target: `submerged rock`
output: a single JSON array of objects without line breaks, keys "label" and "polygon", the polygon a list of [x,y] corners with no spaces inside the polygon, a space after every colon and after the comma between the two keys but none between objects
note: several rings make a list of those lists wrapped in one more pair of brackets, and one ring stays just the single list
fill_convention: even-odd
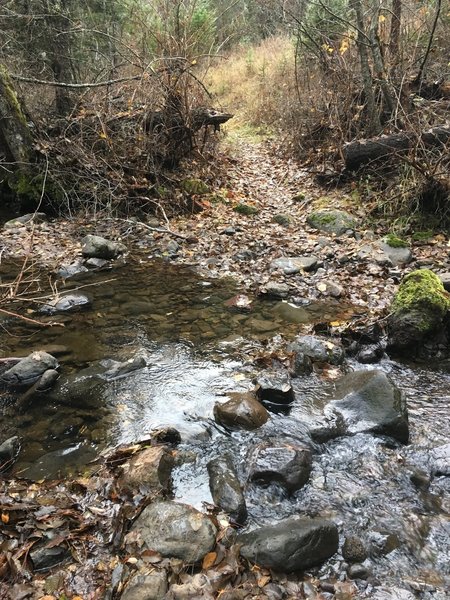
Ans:
[{"label": "submerged rock", "polygon": [[172,502],[160,502],[146,507],[135,521],[126,539],[128,545],[136,540],[140,548],[152,550],[160,553],[163,557],[178,558],[187,563],[198,563],[215,545],[216,528],[210,518],[188,505]]},{"label": "submerged rock", "polygon": [[404,395],[395,384],[391,382],[384,372],[377,370],[371,371],[358,371],[348,374],[335,383],[333,395],[334,399],[327,406],[326,411],[341,414],[347,432],[351,434],[369,432],[386,435],[394,438],[403,443],[407,443],[409,438],[408,413]]},{"label": "submerged rock", "polygon": [[249,480],[259,484],[265,484],[276,483],[283,487],[288,493],[293,493],[303,487],[308,482],[312,467],[312,462],[311,453],[309,449],[303,446],[298,445],[293,442],[279,442],[270,440],[261,443],[251,450],[248,457],[249,471]]},{"label": "submerged rock", "polygon": [[408,274],[402,281],[391,307],[391,313],[388,320],[388,347],[405,355],[416,355],[426,340],[442,332],[444,328],[444,320],[450,308],[450,295],[445,290],[443,285],[438,276],[428,269],[422,269]]},{"label": "submerged rock", "polygon": [[144,449],[136,454],[126,463],[121,467],[122,473],[118,481],[120,488],[133,492],[139,491],[147,493],[162,493],[168,491],[171,483],[171,474],[174,463],[174,458],[172,453],[166,448],[162,446],[156,446]]},{"label": "submerged rock", "polygon": [[87,235],[82,240],[82,252],[83,256],[91,258],[108,259],[112,259],[126,252],[126,247],[121,243],[112,241],[96,235]]},{"label": "submerged rock", "polygon": [[48,369],[57,369],[59,366],[58,361],[51,355],[42,351],[36,351],[21,360],[1,375],[0,381],[10,387],[20,387],[34,384]]},{"label": "submerged rock", "polygon": [[287,349],[289,351],[299,355],[303,355],[309,358],[313,361],[329,363],[329,364],[338,365],[343,362],[345,355],[344,349],[338,344],[329,340],[318,338],[320,337],[309,335],[305,335],[303,336],[298,336],[292,343],[288,344]]},{"label": "submerged rock", "polygon": [[310,226],[321,231],[334,234],[338,236],[342,235],[349,230],[353,230],[357,224],[356,218],[344,211],[332,209],[321,209],[308,214],[307,221]]},{"label": "submerged rock", "polygon": [[226,456],[215,459],[208,463],[209,484],[214,503],[222,510],[227,513],[235,523],[243,525],[247,517],[247,509],[245,500],[237,474],[230,456]]},{"label": "submerged rock", "polygon": [[266,526],[248,533],[239,535],[237,540],[241,545],[240,552],[243,557],[260,566],[282,572],[303,571],[308,568],[322,563],[337,551],[339,538],[337,528],[334,523],[320,519],[304,519],[288,519],[271,526]]},{"label": "submerged rock", "polygon": [[259,401],[251,393],[241,394],[237,394],[230,393],[231,399],[224,403],[216,403],[214,407],[214,416],[217,422],[225,427],[252,430],[261,427],[269,419],[269,413]]},{"label": "submerged rock", "polygon": [[74,293],[72,294],[67,294],[61,297],[57,298],[43,305],[40,310],[41,313],[51,315],[60,312],[72,312],[88,308],[91,304],[91,301],[89,297],[83,294]]}]

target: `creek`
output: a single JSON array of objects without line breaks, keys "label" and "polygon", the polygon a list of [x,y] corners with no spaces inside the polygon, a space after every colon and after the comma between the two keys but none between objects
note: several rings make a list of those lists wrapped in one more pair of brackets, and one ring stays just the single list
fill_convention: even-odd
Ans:
[{"label": "creek", "polygon": [[[246,475],[246,458],[249,446],[269,438],[305,441],[310,426],[320,418],[330,390],[330,380],[319,371],[293,380],[296,399],[289,414],[272,414],[266,425],[255,431],[228,431],[214,423],[213,406],[230,392],[253,389],[252,380],[259,370],[252,359],[272,336],[295,337],[301,325],[323,323],[352,316],[352,308],[336,304],[307,304],[297,307],[281,301],[254,299],[251,311],[240,311],[226,302],[241,292],[231,280],[200,279],[190,270],[162,261],[148,262],[137,258],[112,270],[85,273],[58,285],[61,294],[76,289],[90,296],[92,303],[87,310],[39,317],[44,321],[57,321],[65,327],[40,328],[32,324],[3,317],[1,356],[25,356],[33,350],[46,350],[59,358],[61,374],[74,375],[106,358],[123,361],[140,355],[147,366],[96,388],[86,401],[73,402],[68,388],[67,403],[49,392],[17,410],[18,395],[3,391],[0,397],[2,411],[1,440],[19,434],[23,446],[12,474],[36,480],[83,473],[104,449],[145,439],[156,429],[171,426],[181,431],[183,442],[179,449],[187,458],[174,472],[174,498],[201,508],[204,502],[211,503],[206,465],[213,458],[228,453],[232,455],[243,481]],[[421,473],[428,473],[430,450],[449,441],[449,374],[437,366],[399,364],[386,357],[375,367],[383,369],[406,395],[410,422],[410,443],[405,446],[368,434],[341,437],[322,444],[313,444],[313,468],[310,483],[290,497],[276,486],[262,487],[248,483],[244,488],[249,512],[248,527],[263,525],[293,515],[320,516],[333,519],[346,534],[362,535],[371,548],[370,569],[381,585],[407,587],[423,598],[446,598],[450,565],[449,477],[434,477],[425,485],[417,485]],[[340,576],[342,569],[338,559],[332,559],[321,568],[319,574]],[[1,265],[4,283],[14,278],[14,268]],[[347,369],[375,368],[348,361]]]}]

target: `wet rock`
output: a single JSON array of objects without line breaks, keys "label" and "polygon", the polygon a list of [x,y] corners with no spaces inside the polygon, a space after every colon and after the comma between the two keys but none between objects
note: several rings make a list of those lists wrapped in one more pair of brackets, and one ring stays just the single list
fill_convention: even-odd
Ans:
[{"label": "wet rock", "polygon": [[71,278],[75,277],[80,274],[88,272],[88,268],[83,265],[81,261],[77,261],[67,265],[63,265],[59,268],[57,272],[58,276],[65,280]]},{"label": "wet rock", "polygon": [[227,513],[235,523],[243,525],[247,517],[247,510],[245,500],[237,474],[230,456],[226,456],[215,459],[208,463],[209,485],[214,503],[222,510]]},{"label": "wet rock", "polygon": [[338,548],[338,531],[334,523],[320,519],[288,519],[279,522],[275,525],[263,527],[248,533],[239,535],[237,539],[241,545],[240,552],[243,557],[260,566],[278,571],[286,572],[301,571],[322,563],[336,552]]},{"label": "wet rock", "polygon": [[417,596],[413,593],[408,590],[394,586],[387,587],[382,587],[374,590],[372,596],[372,600],[417,600]]},{"label": "wet rock", "polygon": [[396,534],[392,533],[385,532],[379,531],[373,531],[369,533],[370,543],[370,554],[375,556],[380,555],[386,556],[401,546],[402,544],[399,538]]},{"label": "wet rock", "polygon": [[268,298],[273,299],[280,299],[287,298],[289,294],[289,287],[287,284],[275,282],[269,282],[263,286],[260,290],[260,294]]},{"label": "wet rock", "polygon": [[450,443],[437,447],[432,450],[430,454],[430,459],[432,474],[440,476],[450,476]]},{"label": "wet rock", "polygon": [[109,264],[108,260],[100,258],[88,258],[85,263],[88,267],[95,268],[99,269],[104,267]]},{"label": "wet rock", "polygon": [[166,427],[152,432],[152,439],[161,444],[167,444],[175,446],[181,443],[181,436],[180,432],[176,429],[172,427]]},{"label": "wet rock", "polygon": [[167,573],[163,570],[157,570],[143,569],[131,577],[124,591],[121,596],[121,600],[164,600],[168,588],[167,579]]},{"label": "wet rock", "polygon": [[437,337],[444,329],[444,320],[450,307],[450,296],[445,290],[439,278],[431,271],[427,269],[410,272],[402,281],[391,307],[391,313],[388,319],[388,348],[405,355],[415,355],[422,348],[427,339],[435,341]]},{"label": "wet rock", "polygon": [[216,403],[214,407],[214,416],[217,422],[225,427],[236,428],[251,430],[261,427],[269,419],[269,413],[255,397],[252,393],[240,394],[236,394],[230,393],[231,399],[224,403]]},{"label": "wet rock", "polygon": [[174,465],[174,458],[172,453],[166,448],[162,446],[160,446],[146,448],[135,455],[121,467],[122,473],[118,481],[119,488],[134,492],[139,491],[147,493],[160,493],[167,492],[170,486],[172,469]]},{"label": "wet rock", "polygon": [[355,563],[349,566],[347,570],[348,577],[353,580],[360,579],[364,580],[369,578],[371,574],[370,570],[362,564]]},{"label": "wet rock", "polygon": [[216,528],[210,519],[189,505],[172,502],[160,502],[146,507],[135,521],[127,538],[127,542],[136,541],[140,547],[158,552],[164,557],[171,557],[178,558],[188,563],[196,563],[202,560],[205,555],[212,550],[215,544]]},{"label": "wet rock", "polygon": [[361,539],[356,536],[346,536],[342,549],[342,553],[343,557],[346,561],[351,562],[360,563],[365,561],[367,557],[367,551],[364,544]]},{"label": "wet rock", "polygon": [[364,432],[370,432],[390,436],[403,443],[407,443],[409,438],[408,413],[404,395],[389,379],[384,372],[377,370],[371,371],[358,371],[348,374],[334,384],[333,399],[328,405],[326,410],[341,414],[348,433],[352,434]]},{"label": "wet rock", "polygon": [[384,354],[384,350],[382,346],[378,344],[369,346],[364,346],[356,353],[356,358],[360,363],[365,364],[372,364],[376,363],[380,361]]},{"label": "wet rock", "polygon": [[288,345],[287,348],[289,352],[294,352],[298,354],[302,354],[308,357],[313,361],[329,363],[329,364],[338,365],[343,362],[345,355],[344,349],[336,343],[314,336],[306,335],[304,336],[298,336],[295,341]]},{"label": "wet rock", "polygon": [[298,377],[312,373],[313,369],[313,364],[310,357],[301,352],[294,352],[294,361],[293,368],[294,376]]},{"label": "wet rock", "polygon": [[57,479],[67,476],[74,475],[79,472],[80,465],[85,465],[98,456],[98,452],[96,448],[90,445],[80,443],[73,446],[51,452],[44,455],[27,467],[21,467],[20,475],[33,481]]},{"label": "wet rock", "polygon": [[0,444],[0,470],[9,468],[13,462],[20,452],[21,446],[20,440],[18,436],[14,436],[9,438]]},{"label": "wet rock", "polygon": [[297,257],[284,257],[273,260],[270,264],[270,270],[282,270],[287,275],[295,274],[301,271],[307,271],[307,272],[315,270],[318,265],[318,258],[314,256],[301,256]]},{"label": "wet rock", "polygon": [[35,547],[29,552],[29,556],[32,562],[35,571],[40,571],[38,572],[46,571],[57,565],[61,564],[66,559],[70,556],[70,553],[65,546],[57,546],[52,548],[40,547]]},{"label": "wet rock", "polygon": [[55,314],[61,312],[73,312],[87,308],[91,305],[91,301],[89,297],[83,294],[74,293],[72,294],[68,294],[53,300],[43,305],[40,310],[41,313],[49,315]]},{"label": "wet rock", "polygon": [[35,391],[41,392],[49,390],[52,387],[59,377],[59,372],[54,369],[49,369],[45,371],[39,380]]},{"label": "wet rock", "polygon": [[121,243],[112,241],[96,235],[87,235],[81,240],[82,248],[82,252],[83,256],[91,258],[108,259],[112,259],[126,252],[126,247]]},{"label": "wet rock", "polygon": [[303,487],[308,482],[312,467],[312,462],[311,453],[309,449],[291,442],[279,442],[270,440],[257,445],[254,449],[250,451],[247,461],[249,465],[249,480],[259,484],[266,484],[277,483],[289,493],[293,493]]},{"label": "wet rock", "polygon": [[17,227],[21,227],[27,224],[36,223],[40,223],[46,220],[47,217],[45,213],[39,212],[35,213],[31,213],[9,220],[3,224],[4,229],[12,229]]},{"label": "wet rock", "polygon": [[313,212],[308,215],[307,220],[308,224],[315,229],[340,236],[347,232],[349,230],[354,230],[357,224],[357,220],[347,212],[333,209],[322,209]]},{"label": "wet rock", "polygon": [[256,395],[261,402],[270,406],[274,404],[284,405],[288,405],[295,401],[295,396],[289,375],[287,372],[279,371],[274,372],[268,372],[257,377],[256,382]]},{"label": "wet rock", "polygon": [[311,316],[305,308],[294,304],[289,302],[284,301],[278,303],[273,310],[276,315],[288,323],[303,324],[311,322]]},{"label": "wet rock", "polygon": [[144,358],[140,356],[137,356],[123,362],[114,361],[110,361],[110,365],[108,369],[102,374],[102,378],[109,380],[112,380],[123,377],[135,371],[146,367],[146,362]]},{"label": "wet rock", "polygon": [[47,369],[57,369],[59,366],[58,361],[51,355],[42,351],[35,351],[27,357],[21,360],[1,375],[0,381],[10,387],[20,387],[34,384],[43,374]]}]

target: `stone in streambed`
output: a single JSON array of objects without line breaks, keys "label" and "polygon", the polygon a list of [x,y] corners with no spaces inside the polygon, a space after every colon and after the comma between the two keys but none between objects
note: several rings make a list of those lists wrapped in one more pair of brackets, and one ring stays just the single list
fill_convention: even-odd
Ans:
[{"label": "stone in streambed", "polygon": [[263,403],[267,403],[270,407],[274,404],[283,405],[289,405],[295,400],[295,396],[289,375],[287,372],[279,371],[269,372],[257,377],[256,382],[257,386],[256,391],[257,398]]},{"label": "stone in streambed", "polygon": [[154,570],[146,568],[139,571],[131,577],[124,591],[121,596],[121,600],[163,600],[166,596],[168,587],[167,580],[167,573],[163,570]]},{"label": "stone in streambed", "polygon": [[315,362],[322,362],[337,365],[341,364],[343,362],[345,355],[343,348],[338,344],[329,340],[322,339],[316,336],[309,335],[299,336],[292,343],[288,344],[287,351],[306,356]]},{"label": "stone in streambed", "polygon": [[312,461],[310,449],[291,442],[279,442],[270,440],[259,444],[254,449],[250,451],[247,461],[249,465],[249,480],[259,484],[268,485],[266,484],[276,483],[282,487],[290,494],[302,488],[308,482],[312,467]]},{"label": "stone in streambed", "polygon": [[11,387],[20,387],[34,384],[48,369],[57,369],[59,366],[58,361],[51,355],[42,351],[36,351],[21,360],[1,375],[0,381],[4,384]]},{"label": "stone in streambed", "polygon": [[365,547],[361,539],[356,536],[351,535],[346,537],[342,549],[342,554],[344,559],[349,562],[353,562],[360,563],[365,561],[368,555]]},{"label": "stone in streambed", "polygon": [[261,295],[271,299],[283,299],[288,297],[290,289],[288,285],[283,283],[273,282],[269,282],[262,287],[261,286],[260,293]]},{"label": "stone in streambed", "polygon": [[115,258],[126,251],[126,247],[121,243],[112,241],[96,235],[86,235],[82,240],[82,255],[89,258],[110,259]]},{"label": "stone in streambed", "polygon": [[283,572],[303,571],[313,566],[322,564],[326,560],[335,554],[338,548],[338,533],[336,525],[332,522],[320,519],[288,519],[271,526],[263,527],[237,537],[237,542],[241,545],[240,552],[243,557],[262,567]]},{"label": "stone in streambed", "polygon": [[42,392],[49,390],[59,378],[59,374],[57,370],[53,369],[49,369],[44,372],[39,381],[35,391]]},{"label": "stone in streambed", "polygon": [[198,563],[214,547],[217,530],[210,518],[188,505],[168,501],[150,505],[145,508],[136,520],[126,538],[127,546],[136,541],[139,548],[151,550],[158,552],[164,557],[180,559],[187,563]]},{"label": "stone in streambed", "polygon": [[45,304],[41,307],[40,312],[44,314],[51,315],[61,312],[73,312],[88,308],[91,304],[90,298],[84,294],[73,293],[71,294],[67,294],[61,297],[55,299]]},{"label": "stone in streambed", "polygon": [[269,419],[269,413],[255,397],[253,394],[249,393],[242,394],[238,393],[230,393],[231,399],[224,403],[216,403],[214,407],[214,416],[216,421],[220,424],[226,427],[239,429],[252,430],[259,428]]},{"label": "stone in streambed", "polygon": [[8,468],[19,454],[21,447],[20,440],[18,436],[13,436],[4,441],[0,446],[0,468]]},{"label": "stone in streambed", "polygon": [[166,448],[162,446],[156,446],[144,449],[135,455],[126,463],[121,467],[122,473],[118,481],[120,488],[133,492],[145,490],[146,493],[160,493],[168,491],[171,483],[171,474],[174,463],[174,458],[172,453]]},{"label": "stone in streambed", "polygon": [[237,474],[230,456],[226,455],[212,460],[208,464],[209,484],[214,503],[222,510],[228,514],[235,523],[243,525],[247,517],[247,509],[245,500]]},{"label": "stone in streambed", "polygon": [[439,476],[450,476],[450,443],[434,448],[430,453],[430,461],[432,473]]},{"label": "stone in streambed", "polygon": [[357,371],[346,375],[334,384],[333,400],[326,407],[326,412],[337,413],[343,418],[347,433],[354,434],[364,432],[370,432],[389,436],[403,443],[407,443],[409,438],[408,414],[405,397],[401,391],[382,371],[373,370],[371,371]]}]

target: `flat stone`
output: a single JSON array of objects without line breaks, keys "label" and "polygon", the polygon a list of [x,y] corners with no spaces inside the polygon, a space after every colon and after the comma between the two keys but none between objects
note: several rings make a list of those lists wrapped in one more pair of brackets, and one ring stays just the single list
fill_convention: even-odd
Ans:
[{"label": "flat stone", "polygon": [[293,342],[288,345],[288,351],[304,355],[310,358],[312,361],[323,362],[331,364],[338,365],[343,362],[345,355],[344,349],[339,344],[326,339],[322,339],[316,336],[307,335],[303,336],[298,336]]},{"label": "flat stone", "polygon": [[407,443],[409,438],[408,413],[404,394],[390,380],[383,371],[376,370],[370,371],[357,371],[346,375],[334,384],[333,400],[327,405],[326,412],[332,411],[341,415],[344,421],[347,432],[351,434],[366,432],[370,432],[390,436],[403,443]]},{"label": "flat stone", "polygon": [[217,422],[227,427],[239,429],[253,430],[262,426],[269,419],[269,413],[253,394],[249,393],[244,394],[234,393],[230,393],[231,399],[224,403],[217,403],[214,407],[214,415]]},{"label": "flat stone", "polygon": [[317,267],[319,259],[314,256],[301,256],[297,257],[283,257],[273,260],[270,264],[270,270],[282,270],[287,275],[299,273],[301,271],[313,271]]},{"label": "flat stone", "polygon": [[31,213],[12,219],[3,224],[4,229],[11,229],[24,226],[30,223],[39,223],[45,221],[47,217],[45,213],[40,212],[36,213]]},{"label": "flat stone", "polygon": [[337,528],[334,523],[320,519],[288,519],[271,526],[266,526],[238,536],[237,541],[241,545],[240,552],[243,557],[260,566],[282,572],[304,571],[310,567],[321,564],[337,552],[339,538]]},{"label": "flat stone", "polygon": [[377,245],[382,254],[386,257],[387,263],[383,262],[382,264],[389,264],[395,266],[404,265],[410,263],[413,257],[412,253],[410,248],[404,247],[395,248],[389,245],[383,241],[379,241]]},{"label": "flat stone", "polygon": [[214,503],[222,510],[227,513],[235,523],[243,525],[247,517],[247,509],[245,500],[237,474],[230,456],[226,456],[217,458],[208,463],[209,484]]},{"label": "flat stone", "polygon": [[312,462],[311,453],[309,449],[291,442],[277,441],[273,441],[269,440],[258,445],[250,451],[247,461],[249,465],[249,480],[259,484],[265,485],[275,483],[281,486],[289,493],[293,493],[303,487],[308,482],[312,467]]},{"label": "flat stone", "polygon": [[87,235],[81,240],[82,248],[82,252],[83,256],[91,258],[110,259],[115,258],[126,251],[126,247],[121,243],[112,241],[96,235]]},{"label": "flat stone", "polygon": [[357,225],[357,219],[350,214],[344,211],[333,209],[320,209],[308,214],[307,221],[310,226],[321,231],[334,234],[340,236],[350,230],[353,231]]},{"label": "flat stone", "polygon": [[9,386],[18,387],[34,384],[42,375],[47,369],[57,369],[59,365],[57,360],[51,355],[42,351],[35,351],[27,357],[21,360],[12,367],[3,373],[0,378],[2,382]]},{"label": "flat stone", "polygon": [[261,295],[265,296],[268,298],[280,299],[287,298],[289,294],[290,289],[288,285],[283,283],[273,282],[269,282],[261,287],[260,291]]},{"label": "flat stone", "polygon": [[132,576],[127,584],[125,589],[121,596],[121,600],[163,600],[168,590],[167,575],[164,570],[156,570],[142,569]]},{"label": "flat stone", "polygon": [[63,279],[67,279],[75,277],[80,274],[88,272],[88,268],[83,265],[81,261],[78,261],[73,263],[66,265],[61,266],[57,272],[58,276]]},{"label": "flat stone", "polygon": [[74,293],[70,294],[67,294],[61,297],[55,299],[42,306],[40,310],[41,313],[50,315],[62,312],[73,312],[88,308],[91,304],[90,298],[83,294]]},{"label": "flat stone", "polygon": [[160,553],[163,557],[178,558],[187,563],[197,563],[203,559],[206,554],[212,550],[215,544],[217,530],[210,518],[188,505],[168,501],[151,504],[144,509],[134,523],[126,539],[127,546],[135,540],[139,548],[152,550]]},{"label": "flat stone", "polygon": [[122,473],[118,481],[119,487],[132,492],[145,490],[146,493],[161,493],[169,490],[171,479],[171,474],[174,463],[174,458],[172,453],[168,449],[163,446],[148,447],[139,452],[121,467]]}]

